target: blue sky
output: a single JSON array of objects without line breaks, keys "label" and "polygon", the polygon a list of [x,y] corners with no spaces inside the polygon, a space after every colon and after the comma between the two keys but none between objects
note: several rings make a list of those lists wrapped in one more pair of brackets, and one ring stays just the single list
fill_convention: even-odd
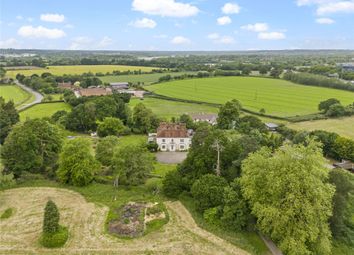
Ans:
[{"label": "blue sky", "polygon": [[354,0],[230,0],[78,0],[0,0],[0,48],[38,48],[42,49],[105,50],[263,50],[286,49],[354,49]]}]

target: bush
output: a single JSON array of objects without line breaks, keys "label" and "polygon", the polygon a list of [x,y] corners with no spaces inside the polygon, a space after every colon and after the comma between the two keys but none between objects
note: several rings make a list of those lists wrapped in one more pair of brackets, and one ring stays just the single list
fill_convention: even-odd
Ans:
[{"label": "bush", "polygon": [[331,105],[326,113],[326,116],[331,117],[337,117],[344,116],[346,114],[345,107],[340,104],[341,103],[337,103],[332,105]]},{"label": "bush", "polygon": [[55,248],[62,247],[66,242],[68,238],[68,230],[66,227],[60,226],[57,232],[53,233],[43,233],[40,240],[40,244],[45,247],[48,248]]},{"label": "bush", "polygon": [[49,200],[46,205],[45,210],[43,224],[43,233],[53,234],[59,231],[59,218],[60,218],[58,209],[55,203],[51,200]]},{"label": "bush", "polygon": [[177,198],[183,191],[187,189],[188,186],[184,179],[178,170],[176,170],[168,172],[163,180],[163,185],[162,189],[164,194],[169,197],[173,198]]},{"label": "bush", "polygon": [[223,177],[217,176],[210,174],[208,174],[203,176],[192,184],[191,192],[195,200],[197,208],[201,211],[203,211],[210,208],[220,206],[223,202],[223,198],[224,188],[228,186],[226,181]]},{"label": "bush", "polygon": [[146,215],[150,215],[162,213],[164,210],[163,204],[159,203],[158,204],[153,206],[154,207],[148,207],[146,211]]},{"label": "bush", "polygon": [[13,208],[9,208],[7,209],[1,214],[0,219],[7,219],[11,217],[13,213]]},{"label": "bush", "polygon": [[210,208],[204,211],[203,216],[203,217],[205,220],[207,222],[212,225],[219,226],[221,225],[220,216],[220,208],[218,207],[213,207],[215,208]]}]

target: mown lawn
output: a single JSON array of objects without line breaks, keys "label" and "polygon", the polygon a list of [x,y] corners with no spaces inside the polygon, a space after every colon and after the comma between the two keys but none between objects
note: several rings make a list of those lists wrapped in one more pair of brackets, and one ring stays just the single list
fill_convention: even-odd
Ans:
[{"label": "mown lawn", "polygon": [[172,117],[177,117],[183,114],[206,113],[217,113],[219,109],[216,107],[209,106],[204,104],[195,104],[179,102],[172,101],[146,97],[142,100],[138,99],[131,99],[129,104],[132,108],[139,103],[143,103],[146,107],[151,109],[158,117],[164,118],[168,120]]},{"label": "mown lawn", "polygon": [[158,81],[160,77],[168,75],[171,75],[172,77],[181,75],[186,74],[196,74],[196,72],[172,72],[168,73],[156,73],[150,74],[130,75],[117,75],[119,76],[114,75],[99,77],[100,80],[105,83],[118,82],[127,82],[136,83],[140,82],[145,84],[146,85],[153,83]]},{"label": "mown lawn", "polygon": [[56,103],[46,103],[38,104],[25,110],[21,112],[20,113],[20,121],[24,121],[28,118],[32,119],[37,118],[50,117],[56,112],[60,110],[64,110],[69,111],[71,110],[71,106],[63,102],[58,102]]},{"label": "mown lawn", "polygon": [[46,68],[39,69],[17,70],[8,70],[6,73],[7,76],[13,78],[19,73],[20,73],[26,76],[29,76],[33,74],[41,75],[42,73],[47,72],[54,74],[52,75],[75,74],[80,74],[89,72],[96,73],[100,72],[105,74],[106,72],[121,71],[136,71],[140,70],[145,72],[149,72],[153,69],[159,69],[152,67],[136,66],[114,65],[73,65],[69,66],[49,66]]},{"label": "mown lawn", "polygon": [[6,85],[0,84],[0,97],[3,97],[6,101],[13,100],[16,106],[20,105],[26,102],[31,100],[31,94],[30,94],[26,91],[15,85]]},{"label": "mown lawn", "polygon": [[264,107],[267,114],[285,117],[314,113],[318,112],[317,107],[320,102],[329,98],[337,98],[345,105],[353,102],[354,92],[333,89],[299,85],[280,79],[276,79],[249,77],[216,77],[214,78],[192,79],[157,84],[145,87],[149,90],[161,95],[182,99],[221,104],[233,99],[238,99],[242,104],[244,108],[258,112]]},{"label": "mown lawn", "polygon": [[309,131],[318,130],[323,130],[331,132],[334,132],[342,136],[353,139],[354,141],[354,116],[350,117],[335,119],[320,120],[312,121],[300,122],[296,123],[292,123],[288,124],[288,127],[297,130],[305,130]]}]

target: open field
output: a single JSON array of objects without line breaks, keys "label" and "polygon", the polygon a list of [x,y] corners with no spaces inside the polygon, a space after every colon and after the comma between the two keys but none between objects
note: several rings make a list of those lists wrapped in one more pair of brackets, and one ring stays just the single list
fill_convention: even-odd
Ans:
[{"label": "open field", "polygon": [[20,113],[20,120],[23,121],[30,117],[32,119],[37,118],[50,117],[56,112],[60,110],[64,110],[69,111],[71,109],[69,105],[63,102],[58,102],[54,103],[44,103],[35,105],[21,112]]},{"label": "open field", "polygon": [[324,88],[299,85],[283,80],[275,79],[248,77],[218,77],[214,78],[194,79],[169,82],[148,86],[145,88],[158,94],[176,98],[221,104],[232,99],[238,99],[242,104],[244,108],[258,112],[262,108],[266,109],[266,114],[285,117],[308,114],[318,112],[317,107],[320,102],[329,98],[337,98],[345,105],[353,102],[354,96],[353,92]]},{"label": "open field", "polygon": [[342,136],[353,139],[354,141],[354,116],[350,117],[349,117],[337,119],[332,119],[322,120],[310,121],[295,123],[291,123],[287,125],[290,128],[297,130],[306,130],[310,131],[317,130],[323,130],[337,133]]},{"label": "open field", "polygon": [[219,108],[210,106],[203,104],[198,104],[179,102],[172,101],[148,97],[143,100],[135,99],[131,99],[129,105],[133,108],[137,103],[143,103],[146,107],[151,109],[156,115],[162,118],[170,119],[172,117],[177,117],[185,113],[189,114],[198,113],[217,113]]},{"label": "open field", "polygon": [[[0,253],[14,252],[18,254],[90,254],[195,254],[249,254],[249,253],[214,235],[198,227],[189,213],[180,202],[165,202],[170,216],[170,221],[159,230],[139,238],[130,240],[116,238],[106,234],[104,230],[105,221],[109,208],[105,205],[99,205],[86,200],[82,195],[66,189],[30,187],[6,190],[0,193],[0,213],[10,207],[14,209],[14,213],[10,218],[0,221]],[[39,246],[38,241],[42,228],[43,212],[45,204],[49,197],[57,204],[61,214],[60,223],[69,228],[69,239],[62,249],[46,249]],[[118,197],[124,196],[127,191],[121,190],[116,192]],[[110,194],[105,194],[108,199],[112,199]]]},{"label": "open field", "polygon": [[11,100],[13,100],[16,106],[20,105],[26,102],[28,102],[32,100],[33,96],[24,90],[19,87],[15,85],[4,85],[0,84],[0,97],[3,97],[6,101]]},{"label": "open field", "polygon": [[129,82],[133,83],[142,82],[146,85],[153,83],[158,81],[160,77],[168,75],[171,75],[172,77],[181,75],[186,74],[196,74],[196,72],[171,72],[169,73],[156,73],[150,74],[130,75],[122,75],[116,76],[114,75],[99,77],[100,80],[105,83],[118,82]]},{"label": "open field", "polygon": [[33,74],[41,75],[42,73],[47,72],[52,73],[53,75],[76,74],[80,74],[90,72],[94,73],[101,72],[103,73],[115,71],[126,71],[131,70],[129,71],[139,70],[149,72],[153,69],[158,69],[158,68],[139,66],[134,66],[112,65],[75,65],[71,66],[49,66],[46,68],[39,69],[21,70],[10,70],[6,72],[6,75],[12,78],[16,77],[16,74],[20,73],[26,76],[29,76]]}]

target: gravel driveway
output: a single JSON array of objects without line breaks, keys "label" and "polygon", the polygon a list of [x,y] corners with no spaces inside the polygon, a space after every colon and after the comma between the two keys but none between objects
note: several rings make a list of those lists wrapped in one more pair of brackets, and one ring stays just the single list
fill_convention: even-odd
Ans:
[{"label": "gravel driveway", "polygon": [[157,153],[156,154],[156,158],[158,162],[166,164],[177,164],[182,162],[187,156],[187,152],[159,152]]}]

